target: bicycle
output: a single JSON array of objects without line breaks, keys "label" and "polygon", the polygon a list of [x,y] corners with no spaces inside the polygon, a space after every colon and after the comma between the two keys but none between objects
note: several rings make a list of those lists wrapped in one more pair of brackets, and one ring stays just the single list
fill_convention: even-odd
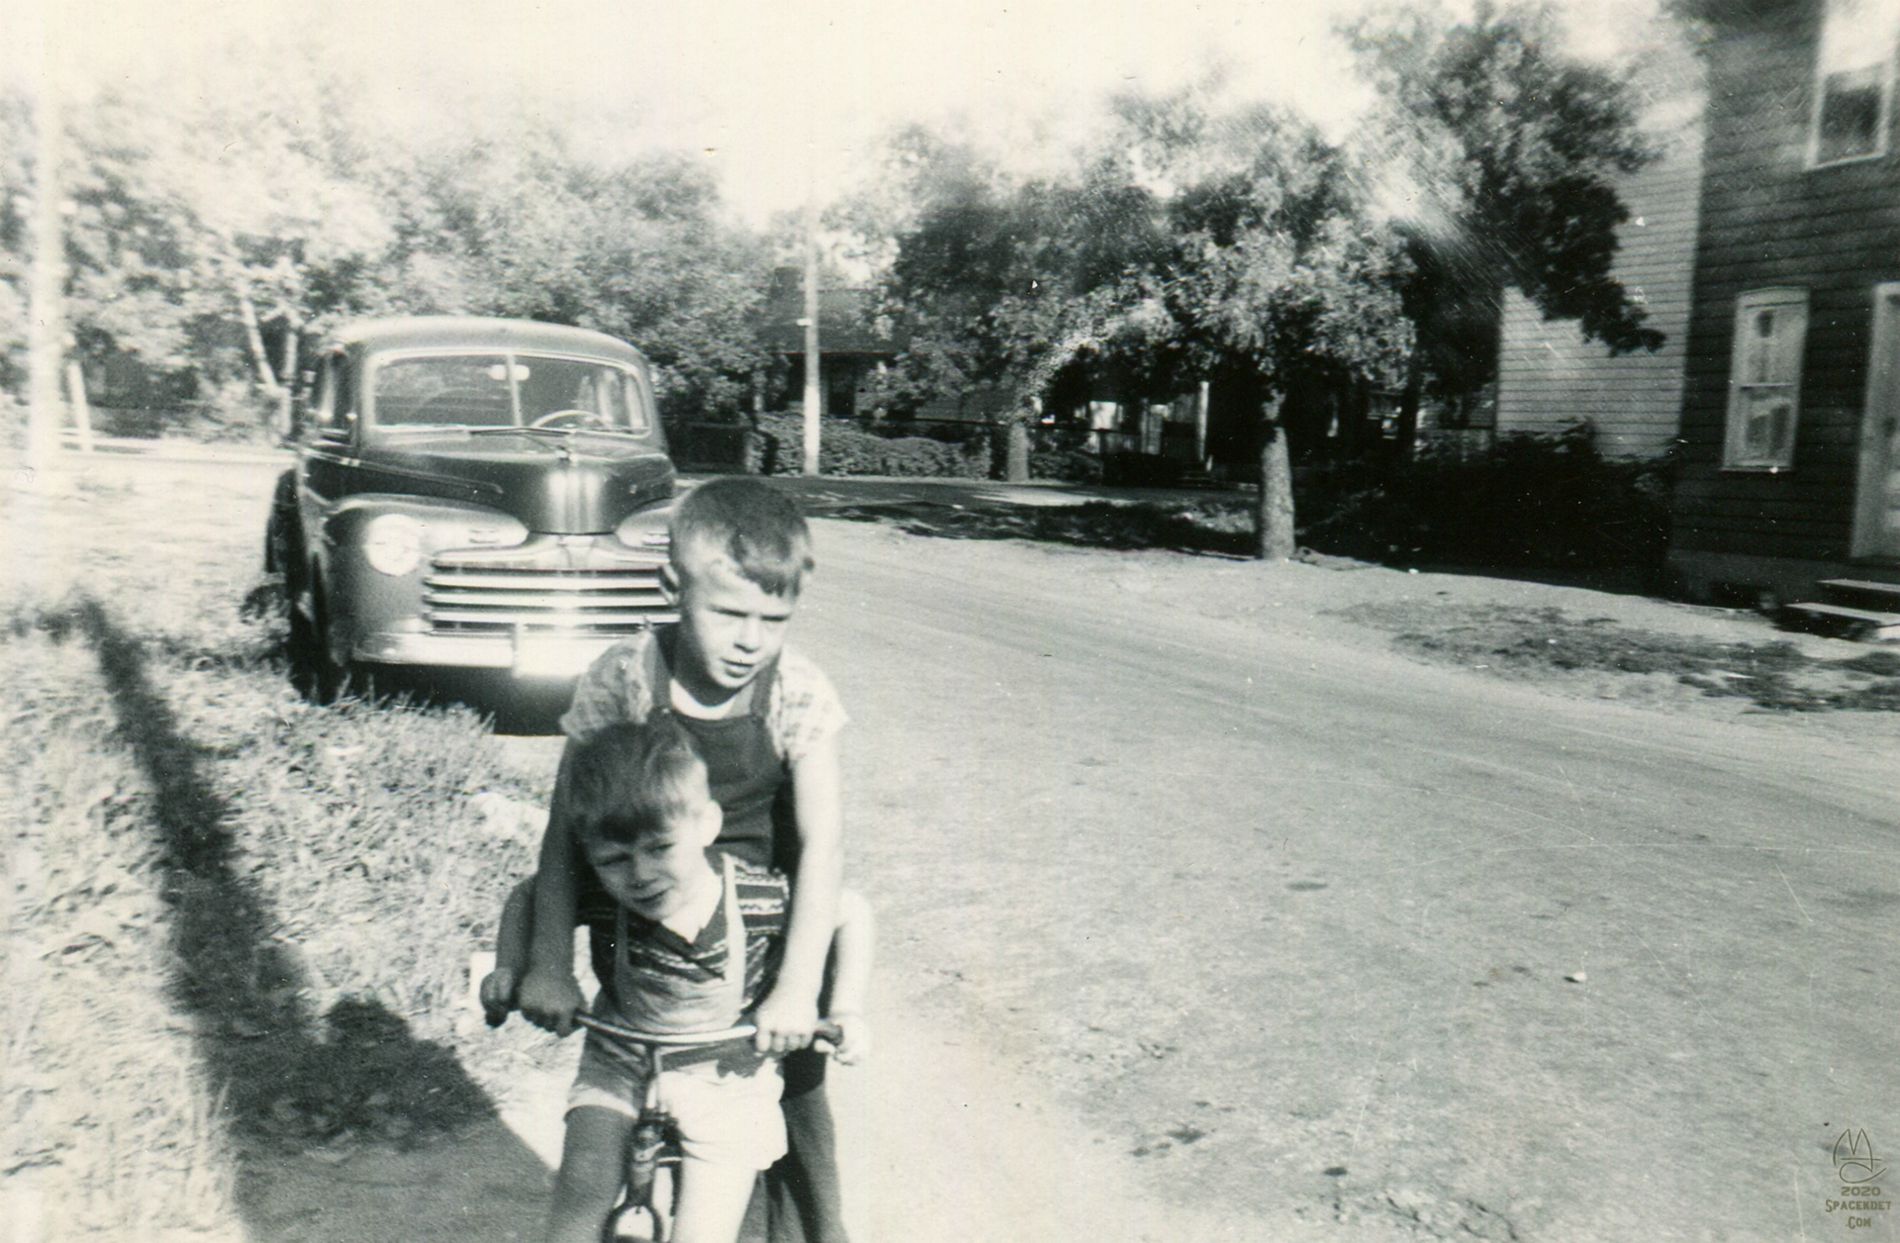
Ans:
[{"label": "bicycle", "polygon": [[[667,1243],[678,1192],[677,1172],[681,1157],[677,1128],[662,1096],[661,1077],[667,1052],[685,1049],[700,1049],[751,1040],[757,1032],[754,1024],[742,1023],[720,1031],[686,1034],[645,1033],[582,1013],[574,1015],[576,1023],[602,1035],[641,1047],[647,1060],[642,1102],[629,1145],[628,1167],[620,1201],[609,1214],[602,1233],[603,1243],[620,1240],[623,1220],[635,1213],[644,1213],[651,1230],[642,1237],[652,1243]],[[816,1038],[835,1045],[842,1040],[842,1030],[834,1021],[821,1020],[814,1032]]]}]

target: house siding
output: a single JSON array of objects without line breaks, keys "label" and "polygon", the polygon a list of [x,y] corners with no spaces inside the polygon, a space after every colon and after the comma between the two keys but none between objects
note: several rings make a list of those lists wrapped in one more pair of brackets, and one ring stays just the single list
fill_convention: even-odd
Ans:
[{"label": "house siding", "polygon": [[1690,126],[1667,138],[1657,161],[1623,180],[1617,188],[1631,218],[1621,229],[1613,275],[1642,299],[1648,312],[1647,325],[1665,334],[1661,349],[1616,356],[1599,343],[1586,340],[1574,321],[1546,321],[1533,303],[1514,288],[1507,293],[1500,336],[1497,429],[1500,433],[1551,433],[1587,420],[1595,429],[1598,450],[1613,457],[1654,457],[1675,443],[1681,410],[1698,214],[1701,149],[1700,127]]},{"label": "house siding", "polygon": [[[1712,580],[1706,565],[1738,566],[1738,558],[1785,558],[1806,563],[1846,562],[1850,549],[1874,285],[1900,278],[1900,170],[1891,137],[1884,157],[1812,170],[1806,164],[1822,6],[1818,0],[1783,0],[1736,8],[1710,51],[1705,163],[1681,425],[1682,467],[1676,494],[1672,560],[1694,588]],[[1809,309],[1792,469],[1777,473],[1731,471],[1722,466],[1736,300],[1747,291],[1776,286],[1807,289]]]}]

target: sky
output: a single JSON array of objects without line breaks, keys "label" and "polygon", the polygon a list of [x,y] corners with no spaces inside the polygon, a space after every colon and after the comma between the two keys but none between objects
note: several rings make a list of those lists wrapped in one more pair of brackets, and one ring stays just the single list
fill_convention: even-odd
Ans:
[{"label": "sky", "polygon": [[[30,85],[49,62],[68,90],[83,91],[118,78],[162,71],[169,90],[214,90],[233,39],[318,41],[362,70],[377,111],[396,125],[426,128],[446,117],[511,126],[523,111],[556,117],[582,141],[623,152],[664,146],[694,152],[718,174],[727,201],[741,217],[759,223],[815,194],[827,199],[862,173],[879,136],[905,121],[961,126],[1007,156],[1028,161],[1085,133],[1105,94],[1128,86],[1162,90],[1204,80],[1218,68],[1232,97],[1287,103],[1337,134],[1368,102],[1333,28],[1374,0],[1203,0],[1197,4],[1130,0],[778,0],[656,4],[636,0],[0,0],[0,75]],[[1642,40],[1655,0],[1564,0],[1584,51],[1612,55]]]}]

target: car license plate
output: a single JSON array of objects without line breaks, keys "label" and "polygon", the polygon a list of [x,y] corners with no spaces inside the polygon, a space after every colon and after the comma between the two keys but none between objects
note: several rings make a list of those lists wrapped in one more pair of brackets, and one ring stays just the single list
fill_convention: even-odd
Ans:
[{"label": "car license plate", "polygon": [[588,666],[592,654],[587,646],[569,638],[520,635],[515,640],[513,671],[516,677],[558,679],[578,676]]}]

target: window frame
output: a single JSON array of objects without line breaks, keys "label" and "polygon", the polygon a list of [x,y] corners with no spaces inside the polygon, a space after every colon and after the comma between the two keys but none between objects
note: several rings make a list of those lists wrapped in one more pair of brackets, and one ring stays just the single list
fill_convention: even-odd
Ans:
[{"label": "window frame", "polygon": [[[1810,314],[1809,290],[1803,287],[1779,286],[1744,291],[1735,298],[1728,372],[1721,469],[1731,473],[1784,474],[1793,470],[1802,412],[1802,389]],[[1747,335],[1755,313],[1770,308],[1799,310],[1799,338],[1790,355],[1791,374],[1786,379],[1754,382],[1744,380]],[[1744,452],[1746,429],[1745,391],[1770,387],[1788,389],[1791,409],[1785,447],[1780,455],[1750,455]]]},{"label": "window frame", "polygon": [[[1900,46],[1889,46],[1884,56],[1853,67],[1830,69],[1826,62],[1827,40],[1827,25],[1836,8],[1835,0],[1823,0],[1821,7],[1821,24],[1816,36],[1812,76],[1812,95],[1805,162],[1810,170],[1826,169],[1885,157],[1889,154],[1893,112],[1896,59]],[[1874,150],[1825,160],[1821,158],[1821,125],[1827,97],[1826,80],[1836,74],[1856,72],[1869,68],[1878,69],[1880,94]],[[1867,4],[1877,0],[1859,0]]]}]

